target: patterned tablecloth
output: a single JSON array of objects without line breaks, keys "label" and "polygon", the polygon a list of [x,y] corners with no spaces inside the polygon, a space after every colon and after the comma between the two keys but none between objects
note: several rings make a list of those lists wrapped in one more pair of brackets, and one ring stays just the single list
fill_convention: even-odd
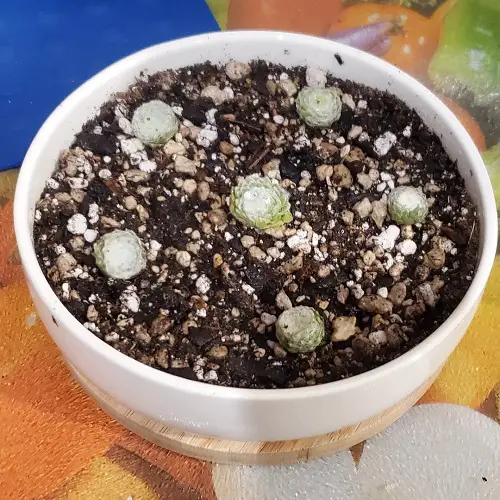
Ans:
[{"label": "patterned tablecloth", "polygon": [[[349,451],[322,460],[286,467],[245,467],[210,465],[163,450],[135,436],[114,422],[87,397],[71,378],[56,348],[36,315],[21,271],[12,225],[12,201],[17,171],[0,173],[0,305],[0,499],[85,499],[264,500],[297,498],[306,499],[500,499],[500,392],[500,337],[497,328],[500,323],[500,258],[496,263],[480,308],[470,329],[434,384],[418,405],[386,431]],[[395,1],[412,7],[361,2],[354,6],[337,4],[332,33],[389,17],[400,20],[404,28],[391,37],[392,45],[385,57],[431,84],[436,79],[428,78],[427,68],[447,36],[442,20],[450,8],[457,9],[471,0],[443,3],[437,0]],[[485,113],[484,95],[461,106],[447,100],[470,131],[480,149],[492,148],[498,140],[498,130],[491,124],[497,115]],[[320,4],[331,6],[336,0],[310,0],[308,15],[307,31],[325,36]],[[273,17],[266,0],[254,0],[264,27],[285,22],[293,29],[296,18]],[[474,67],[491,54],[479,54],[469,36],[455,37]],[[241,4],[244,0],[234,0],[230,11],[229,26],[254,22]],[[226,22],[227,0],[210,0],[213,10],[222,25]],[[500,11],[493,0],[475,0],[477,9],[491,7],[490,15],[497,15],[500,30]],[[464,69],[463,76],[475,92],[469,71]],[[300,8],[300,2],[289,0],[289,9]],[[277,9],[282,0],[268,0]],[[435,72],[449,71],[436,65]]]}]

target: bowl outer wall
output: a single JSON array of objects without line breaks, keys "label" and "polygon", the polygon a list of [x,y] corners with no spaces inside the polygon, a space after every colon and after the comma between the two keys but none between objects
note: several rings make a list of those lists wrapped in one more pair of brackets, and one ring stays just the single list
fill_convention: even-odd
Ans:
[{"label": "bowl outer wall", "polygon": [[[57,107],[42,127],[32,143],[21,168],[16,191],[14,210],[16,237],[27,281],[40,318],[66,358],[86,377],[98,387],[131,409],[179,429],[200,434],[236,440],[268,441],[294,439],[327,433],[358,422],[375,415],[394,405],[421,385],[440,368],[461,339],[474,315],[493,264],[497,241],[496,206],[490,181],[480,155],[466,131],[443,103],[421,84],[395,67],[368,54],[331,41],[305,35],[275,32],[246,31],[213,33],[182,39],[151,47],[127,57],[104,70],[79,88]],[[220,387],[180,378],[154,369],[125,356],[90,333],[75,319],[58,299],[43,275],[35,255],[32,238],[34,207],[61,151],[69,146],[81,127],[115,91],[124,91],[141,71],[153,72],[208,61],[216,63],[231,60],[247,61],[259,58],[289,66],[298,64],[322,68],[341,78],[349,79],[395,94],[418,112],[426,124],[440,136],[447,151],[457,162],[470,194],[477,204],[481,225],[480,259],[475,277],[465,297],[448,320],[423,342],[397,359],[366,373],[341,381],[311,387],[276,390],[263,390]]]}]

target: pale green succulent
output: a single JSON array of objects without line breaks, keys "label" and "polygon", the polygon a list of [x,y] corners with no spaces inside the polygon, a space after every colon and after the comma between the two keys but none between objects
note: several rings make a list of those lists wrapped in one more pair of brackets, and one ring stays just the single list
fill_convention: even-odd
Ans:
[{"label": "pale green succulent", "polygon": [[179,124],[178,120],[171,107],[162,101],[158,100],[152,100],[141,105],[135,111],[131,122],[133,131],[136,137],[140,139],[143,143],[152,147],[161,147],[178,132]]},{"label": "pale green succulent", "polygon": [[409,225],[423,223],[428,213],[428,205],[426,197],[422,191],[411,186],[400,186],[390,192],[388,199],[388,210],[389,214],[394,221],[399,224]]},{"label": "pale green succulent", "polygon": [[297,306],[282,312],[276,323],[276,337],[283,348],[292,353],[306,353],[311,352],[323,341],[325,334],[324,322],[321,316],[314,308],[306,306]]},{"label": "pale green succulent", "polygon": [[289,193],[283,189],[276,183],[267,177],[262,177],[258,174],[253,174],[243,179],[240,183],[232,188],[230,199],[230,210],[234,217],[248,227],[260,229],[266,229],[280,226],[290,222],[293,218],[290,210]]},{"label": "pale green succulent", "polygon": [[334,122],[340,119],[342,107],[342,102],[339,93],[339,89],[333,88],[304,87],[299,93],[296,100],[296,106],[299,115],[306,124],[312,127],[327,128]]},{"label": "pale green succulent", "polygon": [[94,254],[97,266],[103,273],[112,278],[122,280],[126,280],[138,275],[146,268],[146,251],[141,241],[133,231],[127,230],[115,230],[102,236],[94,245]]}]

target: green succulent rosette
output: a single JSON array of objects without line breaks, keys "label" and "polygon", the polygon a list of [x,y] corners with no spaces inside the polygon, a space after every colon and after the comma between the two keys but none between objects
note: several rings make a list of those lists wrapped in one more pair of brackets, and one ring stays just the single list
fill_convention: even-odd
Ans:
[{"label": "green succulent rosette", "polygon": [[340,118],[342,109],[342,103],[338,89],[333,88],[304,87],[299,93],[296,99],[296,105],[297,111],[301,119],[308,125],[312,127],[323,128],[327,128]]},{"label": "green succulent rosette", "polygon": [[268,177],[263,177],[258,174],[253,174],[245,178],[237,185],[232,188],[230,198],[230,211],[234,217],[246,226],[263,230],[280,226],[287,223],[291,222],[293,218],[290,210],[289,193]]},{"label": "green succulent rosette", "polygon": [[319,313],[312,307],[304,306],[297,306],[283,311],[276,322],[276,337],[283,348],[292,353],[305,353],[312,352],[323,340],[325,336],[325,329],[323,320]]},{"label": "green succulent rosette", "polygon": [[152,147],[160,147],[166,144],[166,142],[176,134],[179,128],[179,122],[172,108],[161,100],[152,100],[141,105],[135,111],[131,123],[133,131],[136,137],[140,139],[143,143]]},{"label": "green succulent rosette", "polygon": [[388,210],[389,214],[394,221],[399,224],[409,225],[423,223],[428,213],[428,205],[426,197],[422,191],[411,186],[399,186],[390,192],[388,199]]},{"label": "green succulent rosette", "polygon": [[102,272],[111,278],[119,280],[126,280],[134,277],[141,273],[146,267],[146,251],[141,241],[133,231],[127,230],[115,230],[104,235],[94,243],[94,253],[96,264]]}]

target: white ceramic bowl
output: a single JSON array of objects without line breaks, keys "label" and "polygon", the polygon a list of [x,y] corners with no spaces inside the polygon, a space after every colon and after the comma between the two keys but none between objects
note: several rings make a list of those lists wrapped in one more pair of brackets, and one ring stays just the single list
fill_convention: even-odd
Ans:
[{"label": "white ceramic bowl", "polygon": [[[477,308],[493,263],[497,241],[497,223],[495,202],[491,185],[480,155],[469,136],[454,115],[428,90],[409,76],[385,62],[360,51],[323,39],[296,34],[248,31],[208,34],[182,39],[145,49],[112,65],[84,84],[58,106],[39,131],[25,158],[18,181],[14,207],[16,236],[22,261],[31,293],[40,317],[66,358],[85,376],[99,388],[130,408],[181,430],[236,440],[284,440],[323,434],[362,421],[394,405],[420,386],[440,368],[463,336]],[[439,134],[448,153],[456,160],[469,192],[479,208],[481,235],[480,258],[476,274],[465,297],[449,319],[423,342],[397,359],[381,367],[346,380],[311,387],[275,390],[257,390],[220,387],[180,378],[151,368],[121,354],[86,330],[68,311],[52,291],[37,262],[32,239],[34,208],[62,150],[69,147],[80,128],[114,92],[125,90],[143,69],[150,73],[207,61],[221,63],[231,59],[246,61],[259,58],[286,65],[313,65],[332,72],[336,76],[392,92],[416,110],[429,127]],[[334,54],[339,54],[344,64],[339,64]]]}]

